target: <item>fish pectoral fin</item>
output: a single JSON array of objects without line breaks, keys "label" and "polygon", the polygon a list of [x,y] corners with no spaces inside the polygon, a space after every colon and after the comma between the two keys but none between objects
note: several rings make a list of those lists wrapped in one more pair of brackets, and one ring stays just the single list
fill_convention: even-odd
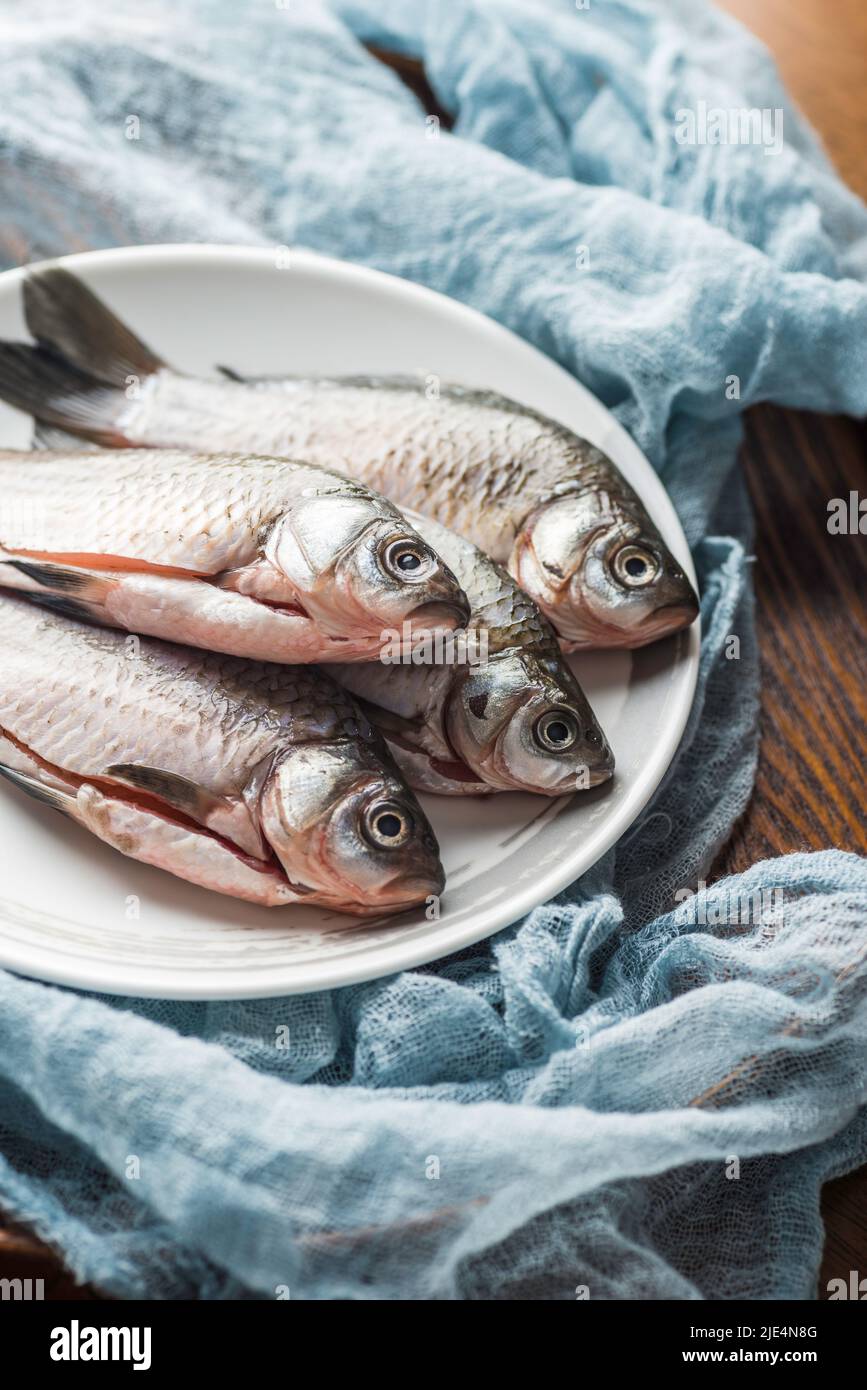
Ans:
[{"label": "fish pectoral fin", "polygon": [[301,617],[310,617],[298,597],[297,590],[277,568],[264,555],[248,564],[235,569],[218,572],[208,577],[208,581],[213,587],[226,591],[232,591],[273,610]]},{"label": "fish pectoral fin", "polygon": [[280,867],[272,861],[258,863],[217,838],[190,825],[168,820],[140,805],[114,800],[86,782],[79,788],[75,803],[75,819],[106,844],[131,858],[167,871],[196,885],[266,906],[278,906],[297,901],[300,895],[288,882]]},{"label": "fish pectoral fin", "polygon": [[310,890],[301,885],[291,885],[274,858],[260,860],[204,829],[198,830],[191,820],[171,820],[145,804],[113,799],[105,781],[102,789],[85,780],[67,790],[42,778],[51,774],[30,773],[0,761],[0,776],[34,799],[61,812],[114,849],[134,859],[164,869],[195,884],[270,907],[303,900]]},{"label": "fish pectoral fin", "polygon": [[400,748],[422,756],[429,761],[454,762],[455,754],[443,731],[439,718],[435,721],[422,715],[412,717],[399,714],[385,708],[353,692],[356,700],[369,720],[393,748]]},{"label": "fish pectoral fin", "polygon": [[74,815],[76,793],[52,786],[42,781],[38,777],[14,768],[4,763],[0,763],[0,776],[33,798],[67,815]]},{"label": "fish pectoral fin", "polygon": [[[9,586],[7,591],[19,594],[25,594],[28,600],[35,605],[76,621],[89,623],[104,624],[99,612],[75,599],[43,592],[24,589],[23,586]],[[4,590],[0,584],[0,594]]]},{"label": "fish pectoral fin", "polygon": [[125,783],[129,786],[148,792],[203,823],[220,799],[192,781],[178,774],[159,768],[137,763],[119,763],[108,766],[102,775]]},{"label": "fish pectoral fin", "polygon": [[119,782],[180,812],[203,827],[214,831],[253,857],[266,859],[270,852],[244,798],[224,797],[177,773],[141,763],[118,763],[107,767],[101,777]]},{"label": "fish pectoral fin", "polygon": [[92,580],[99,575],[109,574],[114,580],[124,574],[181,579],[186,581],[199,580],[211,581],[214,577],[211,572],[164,564],[138,556],[128,556],[106,552],[41,550],[19,547],[0,540],[0,558],[9,563],[21,567],[22,563],[43,567],[43,575],[56,572],[57,567],[66,568],[71,575],[76,572],[87,573]]},{"label": "fish pectoral fin", "polygon": [[86,781],[70,792],[46,784],[36,777],[0,762],[0,776],[36,800],[59,810],[112,848],[136,860],[164,869],[197,885],[268,906],[279,906],[304,898],[305,890],[290,886],[280,868],[272,863],[259,864],[235,852],[221,840],[197,833],[193,827],[166,820],[144,807],[114,800]]},{"label": "fish pectoral fin", "polygon": [[420,748],[424,746],[427,727],[423,717],[413,718],[401,715],[385,708],[353,691],[353,696],[368,719],[386,738],[412,748]]},{"label": "fish pectoral fin", "polygon": [[[0,559],[0,577],[5,571],[14,570],[43,589],[72,595],[85,599],[89,598],[99,602],[108,586],[108,581],[87,571],[69,568],[60,564],[13,558],[9,558]],[[6,583],[12,588],[12,577],[7,575]]]},{"label": "fish pectoral fin", "polygon": [[355,693],[355,699],[371,723],[381,732],[407,781],[416,790],[451,793],[485,792],[490,790],[466,764],[456,756],[443,731],[434,726],[422,716],[411,718],[394,713]]},{"label": "fish pectoral fin", "polygon": [[56,564],[37,562],[14,557],[7,552],[0,551],[0,587],[22,594],[38,605],[79,621],[97,622],[101,620],[101,609],[112,582],[94,574]]}]

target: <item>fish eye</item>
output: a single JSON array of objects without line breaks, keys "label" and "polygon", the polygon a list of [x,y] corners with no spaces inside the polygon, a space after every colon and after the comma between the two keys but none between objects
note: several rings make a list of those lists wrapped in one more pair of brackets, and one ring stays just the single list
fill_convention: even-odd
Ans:
[{"label": "fish eye", "polygon": [[551,710],[542,715],[537,721],[534,728],[534,736],[536,741],[546,752],[567,752],[575,743],[579,735],[578,722],[572,714],[563,710]]},{"label": "fish eye", "polygon": [[365,811],[362,823],[362,828],[366,838],[375,848],[394,849],[405,845],[412,835],[414,827],[413,819],[407,810],[394,801],[379,801]]},{"label": "fish eye", "polygon": [[655,553],[641,546],[628,545],[621,548],[614,557],[612,566],[616,578],[627,587],[640,587],[651,583],[659,572],[659,563]]},{"label": "fish eye", "polygon": [[390,542],[384,549],[382,559],[386,570],[396,577],[411,582],[427,577],[435,564],[433,553],[418,540],[409,538],[403,538]]}]

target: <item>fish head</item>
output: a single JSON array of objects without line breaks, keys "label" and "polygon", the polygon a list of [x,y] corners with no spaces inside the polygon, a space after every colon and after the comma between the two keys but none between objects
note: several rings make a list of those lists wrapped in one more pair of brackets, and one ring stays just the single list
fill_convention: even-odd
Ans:
[{"label": "fish head", "polygon": [[509,567],[514,576],[552,622],[566,650],[590,647],[637,648],[690,625],[698,615],[699,603],[690,580],[640,506],[626,512],[603,493],[587,491],[554,498],[542,504],[526,521],[516,540]]},{"label": "fish head", "polygon": [[266,547],[266,557],[288,581],[300,604],[325,633],[339,636],[401,628],[405,621],[411,631],[451,631],[467,622],[470,606],[455,576],[434,551],[392,505],[370,493],[357,493],[312,495],[285,514],[273,528]]},{"label": "fish head", "polygon": [[556,796],[598,784],[613,776],[614,758],[603,733],[577,681],[559,659],[543,659],[515,648],[492,656],[483,665],[465,668],[454,684],[446,709],[445,728],[453,750],[481,781],[500,790],[521,790]]},{"label": "fish head", "polygon": [[406,787],[378,739],[372,746],[312,742],[291,747],[276,759],[264,777],[258,799],[261,828],[291,884],[317,904],[357,915],[398,912],[442,893],[445,880],[435,835],[415,795]]}]

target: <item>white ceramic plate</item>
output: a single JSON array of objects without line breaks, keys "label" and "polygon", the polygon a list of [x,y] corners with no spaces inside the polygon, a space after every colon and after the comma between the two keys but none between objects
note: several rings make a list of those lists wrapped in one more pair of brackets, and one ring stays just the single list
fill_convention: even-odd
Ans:
[{"label": "white ceramic plate", "polygon": [[[98,991],[190,999],[259,997],[322,989],[389,974],[445,956],[506,926],[583,874],[628,828],[660,782],[678,745],[691,705],[698,669],[699,629],[696,623],[688,632],[635,653],[584,654],[573,663],[618,758],[616,778],[609,786],[552,802],[522,793],[480,798],[423,798],[441,845],[448,881],[439,921],[427,921],[423,911],[364,925],[311,908],[264,909],[207,892],[121,856],[5,783],[0,789],[0,965],[32,976]],[[170,362],[186,370],[209,373],[218,362],[252,374],[422,372],[498,390],[557,418],[607,451],[643,498],[671,549],[694,580],[688,548],[672,505],[648,461],[604,407],[562,369],[501,327],[466,307],[410,283],[307,253],[293,252],[288,261],[269,250],[192,246],[124,249],[70,256],[66,262]],[[0,338],[26,336],[20,306],[21,271],[0,274]],[[0,404],[0,445],[29,447],[30,421]]]}]

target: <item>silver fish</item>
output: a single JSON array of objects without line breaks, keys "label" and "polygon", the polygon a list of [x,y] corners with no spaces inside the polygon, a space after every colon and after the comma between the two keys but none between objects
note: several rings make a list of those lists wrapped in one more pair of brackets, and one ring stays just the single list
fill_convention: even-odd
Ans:
[{"label": "silver fish", "polygon": [[414,795],[406,788],[380,738],[346,692],[313,668],[282,666],[207,653],[90,626],[4,594],[0,598],[0,774],[26,792],[61,811],[120,852],[207,888],[268,906],[302,902],[361,916],[400,911],[442,891],[444,878],[433,833]]},{"label": "silver fish", "polygon": [[606,455],[562,425],[499,394],[444,383],[432,394],[415,378],[282,379],[258,382],[202,380],[177,374],[143,344],[75,276],[57,267],[29,274],[23,287],[27,321],[38,347],[0,346],[0,396],[40,419],[101,443],[241,450],[310,459],[358,477],[402,506],[414,507],[467,536],[507,568],[553,624],[566,650],[588,647],[638,647],[688,626],[697,615],[698,601],[689,580],[669,550],[639,498]]},{"label": "silver fish", "polygon": [[408,519],[456,574],[472,605],[466,635],[450,636],[440,646],[444,654],[461,660],[439,664],[407,662],[408,652],[398,661],[325,668],[361,700],[366,713],[383,733],[407,781],[418,789],[456,795],[518,790],[554,796],[597,785],[613,776],[614,758],[585,695],[566,664],[550,624],[502,566],[494,562],[470,542],[432,520],[409,511]]},{"label": "silver fish", "polygon": [[358,661],[377,656],[383,630],[408,621],[410,631],[450,630],[465,620],[469,608],[455,577],[391,504],[355,481],[306,464],[249,456],[209,456],[178,451],[100,450],[83,453],[74,448],[48,452],[0,451],[0,583],[91,620],[234,655],[296,663],[321,660]]}]

